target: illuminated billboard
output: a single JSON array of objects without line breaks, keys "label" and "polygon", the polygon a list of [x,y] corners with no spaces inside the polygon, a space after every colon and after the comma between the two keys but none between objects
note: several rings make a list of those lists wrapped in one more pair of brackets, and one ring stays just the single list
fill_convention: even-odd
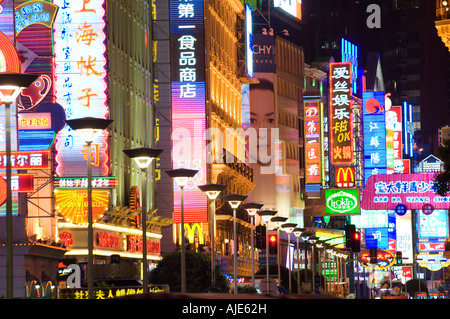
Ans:
[{"label": "illuminated billboard", "polygon": [[[107,84],[106,72],[105,19],[105,0],[73,1],[68,5],[66,0],[55,0],[54,4],[59,5],[59,11],[54,23],[55,80],[56,102],[63,106],[68,120],[86,117],[107,118],[109,113],[106,94]],[[56,176],[78,176],[86,174],[87,160],[92,161],[92,175],[105,176],[109,174],[109,131],[105,130],[92,142],[92,157],[87,159],[87,145],[67,124],[57,135],[55,161],[56,159]]]},{"label": "illuminated billboard", "polygon": [[17,36],[20,32],[24,29],[30,25],[35,24],[40,24],[45,26],[51,28],[54,20],[58,11],[58,7],[55,5],[47,1],[37,0],[32,0],[19,5],[14,8],[14,14],[15,32]]},{"label": "illuminated billboard", "polygon": [[302,19],[302,0],[274,0],[273,2],[273,6],[281,9],[292,16],[300,20]]},{"label": "illuminated billboard", "polygon": [[355,186],[356,170],[354,166],[338,166],[340,167],[335,167],[335,182],[337,187],[350,188]]},{"label": "illuminated billboard", "polygon": [[352,113],[352,74],[351,63],[330,63],[329,81],[330,85],[330,120],[330,160],[332,165],[349,164],[353,164],[353,141],[352,122],[353,118]]},{"label": "illuminated billboard", "polygon": [[396,206],[400,204],[406,205],[407,209],[422,209],[424,204],[431,204],[436,209],[448,209],[450,201],[450,197],[443,197],[436,194],[436,184],[433,172],[426,174],[400,174],[378,175],[372,175],[368,180],[362,195],[361,204],[361,208],[369,210],[395,210]]},{"label": "illuminated billboard", "polygon": [[[197,174],[188,183],[184,190],[184,223],[207,222],[207,196],[196,186],[206,184],[207,180],[206,169],[206,143],[204,143],[203,134],[206,129],[206,101],[205,76],[204,27],[204,8],[202,0],[193,0],[183,4],[175,0],[170,0],[170,32],[172,93],[172,139],[174,144],[172,152],[173,169],[184,168],[199,170]],[[180,189],[173,180],[174,202],[173,218],[176,223],[181,223],[181,196]]]},{"label": "illuminated billboard", "polygon": [[365,183],[371,175],[378,174],[386,174],[386,130],[385,125],[384,92],[363,92],[363,123],[364,145],[364,167]]},{"label": "illuminated billboard", "polygon": [[437,209],[433,211],[433,213],[428,215],[423,213],[423,211],[419,211],[419,238],[448,238],[448,210],[439,210]]},{"label": "illuminated billboard", "polygon": [[323,153],[321,148],[322,142],[321,136],[322,136],[322,116],[321,104],[319,100],[313,101],[304,100],[304,121],[305,143],[305,169],[306,183],[311,184],[319,184],[323,181],[321,175],[322,171]]},{"label": "illuminated billboard", "polygon": [[393,147],[394,153],[394,159],[402,159],[402,113],[401,106],[393,106],[388,110],[386,112],[386,122],[387,136],[392,138]]},{"label": "illuminated billboard", "polygon": [[325,189],[325,215],[351,215],[360,214],[359,195],[359,189]]}]

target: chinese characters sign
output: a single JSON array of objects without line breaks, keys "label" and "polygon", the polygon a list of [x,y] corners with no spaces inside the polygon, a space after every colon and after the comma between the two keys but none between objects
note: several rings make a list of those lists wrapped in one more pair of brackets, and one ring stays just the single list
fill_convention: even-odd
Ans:
[{"label": "chinese characters sign", "polygon": [[365,209],[384,210],[394,210],[398,204],[402,204],[406,205],[408,210],[416,209],[421,210],[424,204],[431,204],[436,209],[448,209],[450,200],[450,197],[442,197],[436,194],[436,184],[433,173],[427,174],[400,174],[378,175],[372,175],[368,180],[362,196],[361,204],[361,208]]},{"label": "chinese characters sign", "polygon": [[351,63],[330,63],[329,84],[330,82],[330,135],[331,147],[330,152],[331,156],[330,160],[332,165],[347,164],[352,164],[353,162],[352,113],[352,78]]},{"label": "chinese characters sign", "polygon": [[[70,189],[83,188],[87,188],[88,183],[87,182],[87,178],[83,177],[65,177],[61,178],[54,178],[54,189]],[[93,177],[91,182],[92,188],[118,188],[118,177]]]},{"label": "chinese characters sign", "polygon": [[[198,170],[197,174],[188,183],[184,190],[184,222],[207,222],[207,198],[197,185],[206,184],[206,147],[202,135],[206,128],[205,65],[204,40],[204,13],[203,0],[170,0],[171,63],[172,81],[172,136],[174,143],[182,147],[174,147],[173,154],[173,168],[185,168]],[[174,197],[174,211],[173,215],[175,222],[181,222],[181,195],[180,190],[175,181],[173,181]]]},{"label": "chinese characters sign", "polygon": [[364,167],[365,183],[371,175],[378,174],[386,174],[386,133],[385,122],[384,99],[384,92],[363,92],[363,123],[364,145]]},{"label": "chinese characters sign", "polygon": [[[392,166],[394,167],[393,172],[398,173],[402,173],[395,170],[395,163],[397,159],[402,159],[402,121],[401,106],[391,106],[390,110],[386,111],[386,137],[388,152],[392,152],[392,154],[388,154],[388,159],[387,168],[392,170]],[[391,162],[394,162],[393,166]]]},{"label": "chinese characters sign", "polygon": [[[67,119],[73,119],[87,117],[106,118],[108,113],[107,101],[105,91],[107,87],[106,72],[105,43],[105,17],[104,0],[58,0],[53,2],[60,8],[54,23],[55,73],[56,78],[55,85],[57,102],[62,105],[65,110]],[[58,176],[77,176],[86,174],[86,160],[92,161],[92,174],[100,176],[108,175],[109,171],[109,153],[108,130],[101,133],[92,144],[92,157],[87,160],[87,144],[67,125],[58,134],[56,146],[57,153],[55,157],[57,165],[56,172]]]},{"label": "chinese characters sign", "polygon": [[305,149],[306,173],[306,183],[312,183],[321,184],[321,165],[322,161],[321,142],[321,108],[320,101],[304,101],[304,111],[305,139],[306,145]]},{"label": "chinese characters sign", "polygon": [[15,31],[16,35],[22,31],[23,29],[32,24],[39,24],[44,25],[51,28],[53,22],[58,11],[58,7],[55,5],[46,1],[35,0],[26,2],[15,7],[14,12]]}]

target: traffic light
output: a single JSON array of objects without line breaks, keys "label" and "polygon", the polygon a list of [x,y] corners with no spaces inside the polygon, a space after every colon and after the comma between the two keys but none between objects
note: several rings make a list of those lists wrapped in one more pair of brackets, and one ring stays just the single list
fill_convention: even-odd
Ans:
[{"label": "traffic light", "polygon": [[277,245],[278,241],[277,234],[269,234],[268,238],[269,242],[269,254],[277,254]]},{"label": "traffic light", "polygon": [[402,264],[402,253],[401,251],[397,251],[396,254],[396,264]]},{"label": "traffic light", "polygon": [[369,251],[369,263],[372,264],[376,264],[377,262],[377,248],[370,248]]},{"label": "traffic light", "polygon": [[345,244],[347,248],[351,248],[351,240],[352,236],[355,231],[355,225],[353,224],[349,224],[345,225]]},{"label": "traffic light", "polygon": [[354,231],[351,236],[351,247],[350,247],[353,252],[360,252],[361,236],[361,235],[359,231]]},{"label": "traffic light", "polygon": [[255,244],[256,248],[261,249],[266,249],[266,227],[261,225],[255,227]]}]

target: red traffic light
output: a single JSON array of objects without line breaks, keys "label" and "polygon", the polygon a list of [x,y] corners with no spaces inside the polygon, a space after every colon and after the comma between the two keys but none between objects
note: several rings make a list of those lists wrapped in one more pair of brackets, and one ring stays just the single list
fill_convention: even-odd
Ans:
[{"label": "red traffic light", "polygon": [[354,240],[360,240],[360,233],[358,232],[354,232],[353,235]]},{"label": "red traffic light", "polygon": [[272,243],[276,243],[277,241],[277,236],[275,235],[269,235],[269,242]]}]

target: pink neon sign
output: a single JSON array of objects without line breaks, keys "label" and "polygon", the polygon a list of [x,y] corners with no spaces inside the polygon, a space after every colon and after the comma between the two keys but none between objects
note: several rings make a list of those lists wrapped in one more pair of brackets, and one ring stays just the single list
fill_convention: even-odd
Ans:
[{"label": "pink neon sign", "polygon": [[[109,118],[106,93],[107,88],[105,46],[105,0],[81,0],[77,1],[55,0],[54,4],[60,8],[54,24],[55,71],[55,78],[56,102],[64,107],[67,119],[73,119],[86,117]],[[58,176],[78,176],[86,174],[87,146],[67,125],[57,135],[56,147],[57,153],[55,157],[57,165],[56,172]],[[106,176],[109,172],[109,152],[108,131],[104,131],[92,144],[92,173],[97,176]]]},{"label": "pink neon sign", "polygon": [[427,174],[392,174],[386,175],[382,174],[370,176],[363,192],[361,203],[361,208],[367,210],[394,210],[398,204],[404,204],[409,210],[414,209],[421,210],[424,204],[431,204],[436,209],[448,209],[450,202],[450,198],[437,195],[435,191],[435,173],[429,173]]}]

